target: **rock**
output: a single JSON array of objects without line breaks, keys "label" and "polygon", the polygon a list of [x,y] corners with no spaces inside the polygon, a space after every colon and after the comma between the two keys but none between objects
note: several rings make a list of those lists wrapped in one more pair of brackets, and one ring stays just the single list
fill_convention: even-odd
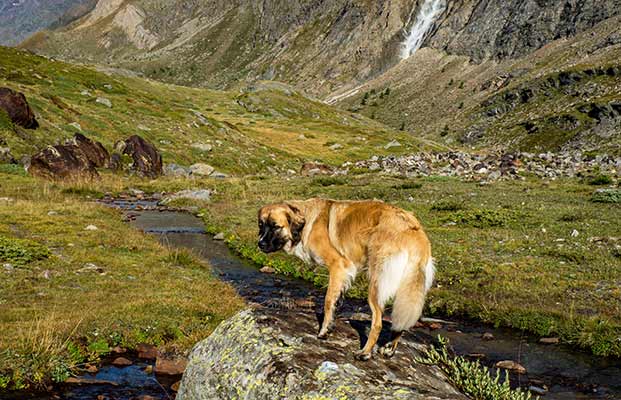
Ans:
[{"label": "rock", "polygon": [[211,144],[199,143],[195,143],[191,145],[191,147],[204,152],[208,152],[212,151],[213,147]]},{"label": "rock", "polygon": [[574,238],[579,236],[579,232],[575,229],[573,229],[570,235]]},{"label": "rock", "polygon": [[124,141],[118,142],[115,145],[115,149],[123,154],[130,156],[132,158],[133,162],[130,169],[140,176],[151,178],[155,178],[161,176],[163,172],[162,158],[161,155],[155,146],[138,135],[133,135]]},{"label": "rock", "polygon": [[217,171],[215,171],[209,176],[216,179],[223,179],[228,178],[228,175],[224,173]]},{"label": "rock", "polygon": [[118,386],[118,383],[113,381],[96,379],[91,378],[79,377],[70,377],[64,381],[65,384],[90,385],[107,385]]},{"label": "rock", "polygon": [[543,388],[536,386],[531,385],[528,389],[531,392],[537,395],[542,396],[546,395],[548,392],[549,391],[545,388]]},{"label": "rock", "polygon": [[514,361],[508,360],[504,360],[506,361],[500,361],[495,364],[496,369],[497,368],[504,369],[512,371],[518,374],[526,374],[526,369],[520,364]]},{"label": "rock", "polygon": [[70,142],[66,143],[76,147],[78,151],[82,152],[84,156],[98,168],[103,168],[108,167],[110,160],[110,156],[108,152],[101,143],[90,139],[80,133],[76,133]]},{"label": "rock", "polygon": [[225,238],[225,234],[222,232],[221,232],[217,234],[213,237],[213,240],[219,241],[223,241]]},{"label": "rock", "polygon": [[88,97],[92,96],[91,92],[87,90],[83,90],[79,93],[83,96]]},{"label": "rock", "polygon": [[212,191],[208,189],[203,189],[199,190],[184,190],[168,196],[161,201],[161,204],[167,204],[174,200],[180,199],[184,199],[204,201],[210,201],[211,197]]},{"label": "rock", "polygon": [[68,125],[74,128],[79,131],[82,131],[82,128],[80,124],[76,122],[73,122]]},{"label": "rock", "polygon": [[112,103],[109,99],[102,97],[97,97],[95,102],[103,105],[109,108],[112,108]]},{"label": "rock", "polygon": [[396,147],[400,147],[402,146],[401,143],[396,140],[392,140],[384,146],[384,149],[388,150],[388,149]]},{"label": "rock", "polygon": [[343,148],[343,145],[338,143],[336,143],[331,145],[330,144],[329,148],[334,151],[334,150],[338,150]]},{"label": "rock", "polygon": [[119,367],[123,367],[133,365],[133,364],[129,359],[122,357],[118,357],[112,361],[112,365]]},{"label": "rock", "polygon": [[[124,348],[120,346],[116,346],[111,349],[111,351],[114,353],[119,354],[123,354],[127,352],[128,351]],[[89,265],[93,265],[95,264],[91,264]]]},{"label": "rock", "polygon": [[27,129],[35,129],[39,127],[39,125],[23,93],[17,92],[9,88],[1,87],[0,90],[0,109],[4,110],[14,124],[21,126]]},{"label": "rock", "polygon": [[101,275],[105,275],[105,270],[95,264],[91,263],[86,263],[83,267],[76,271],[77,273],[81,273],[94,272],[98,273]]},{"label": "rock", "polygon": [[300,171],[301,175],[305,176],[328,175],[333,174],[333,168],[325,164],[314,162],[308,162],[303,164]]},{"label": "rock", "polygon": [[215,168],[207,164],[201,163],[198,163],[191,165],[189,169],[191,175],[202,176],[210,176],[215,170]]},{"label": "rock", "polygon": [[181,375],[185,371],[187,364],[187,360],[180,358],[166,358],[162,356],[157,356],[156,363],[154,368],[155,374],[172,375]]},{"label": "rock", "polygon": [[109,169],[116,172],[121,171],[123,168],[121,155],[117,153],[112,153],[111,157],[110,155]]},{"label": "rock", "polygon": [[270,274],[274,274],[276,272],[274,268],[267,266],[263,267],[260,270],[261,273]]},{"label": "rock", "polygon": [[164,168],[164,175],[168,176],[179,177],[186,177],[186,178],[190,176],[190,169],[173,163],[169,164],[167,164]]},{"label": "rock", "polygon": [[486,341],[490,341],[495,339],[493,334],[488,332],[487,332],[482,335],[482,339]]},{"label": "rock", "polygon": [[81,178],[92,179],[99,176],[96,169],[96,165],[87,157],[86,153],[82,151],[74,144],[65,145],[49,146],[38,153],[32,156],[27,171],[32,175],[50,179],[76,179]]},{"label": "rock", "polygon": [[86,370],[88,373],[95,374],[99,371],[98,367],[94,365],[87,365],[86,368]]},{"label": "rock", "polygon": [[98,227],[94,225],[90,225],[86,226],[84,230],[90,231],[94,231],[98,230]]},{"label": "rock", "polygon": [[[177,400],[198,400],[240,398],[249,399],[373,399],[427,399],[431,398],[461,400],[467,398],[449,384],[441,371],[437,367],[414,363],[414,358],[420,355],[416,349],[423,346],[410,341],[408,334],[393,358],[387,359],[377,356],[366,362],[356,361],[353,354],[360,348],[360,338],[357,330],[340,319],[336,321],[336,328],[327,341],[316,339],[317,321],[314,313],[302,313],[296,310],[271,309],[261,308],[244,310],[221,324],[213,334],[196,345],[192,351],[177,396]],[[386,375],[391,377],[390,381],[383,380]]]},{"label": "rock", "polygon": [[151,360],[157,359],[158,353],[158,351],[156,347],[152,345],[143,343],[137,345],[136,349],[138,352],[138,357],[142,359],[146,359]]},{"label": "rock", "polygon": [[14,164],[17,162],[16,161],[12,155],[9,147],[0,147],[0,163],[10,164]]},{"label": "rock", "polygon": [[548,338],[543,338],[539,339],[539,343],[549,345],[558,344],[559,342],[560,341],[558,337],[550,337]]}]

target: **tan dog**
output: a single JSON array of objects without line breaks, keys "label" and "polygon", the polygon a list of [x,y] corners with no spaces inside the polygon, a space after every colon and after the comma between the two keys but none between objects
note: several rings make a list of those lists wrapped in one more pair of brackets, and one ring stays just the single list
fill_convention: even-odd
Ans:
[{"label": "tan dog", "polygon": [[430,243],[418,220],[410,213],[379,201],[337,201],[321,199],[311,199],[304,201],[292,201],[264,206],[259,212],[259,247],[263,252],[271,253],[282,249],[308,263],[317,263],[329,269],[329,284],[324,303],[324,318],[318,337],[325,339],[333,322],[335,305],[340,295],[347,290],[359,271],[366,269],[369,277],[368,300],[372,313],[372,325],[366,344],[356,358],[368,360],[380,334],[384,307],[390,299],[394,299],[392,315],[392,340],[379,350],[387,358],[393,355],[403,331],[413,326],[421,315],[426,293],[432,285],[434,272]]}]

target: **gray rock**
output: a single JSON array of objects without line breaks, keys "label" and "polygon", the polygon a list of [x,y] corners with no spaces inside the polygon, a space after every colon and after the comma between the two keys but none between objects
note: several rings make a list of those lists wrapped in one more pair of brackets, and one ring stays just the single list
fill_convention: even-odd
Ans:
[{"label": "gray rock", "polygon": [[211,144],[199,143],[193,143],[191,146],[191,147],[204,152],[208,152],[212,151],[213,147]]},{"label": "gray rock", "polygon": [[230,176],[226,174],[218,171],[215,171],[209,176],[216,179],[224,179],[229,177]]},{"label": "gray rock", "polygon": [[176,193],[172,195],[168,196],[161,201],[161,204],[167,204],[174,200],[181,199],[185,199],[203,201],[210,201],[211,197],[212,191],[208,189],[201,189],[197,190],[184,190]]},{"label": "gray rock", "polygon": [[198,163],[191,165],[189,169],[191,174],[191,175],[202,176],[209,176],[213,174],[215,170],[215,168],[207,164],[203,163]]},{"label": "gray rock", "polygon": [[95,102],[103,105],[109,108],[113,107],[112,106],[112,102],[109,99],[101,97],[98,97]]},{"label": "gray rock", "polygon": [[82,131],[82,128],[80,124],[76,122],[73,122],[68,125],[74,128],[79,131]]},{"label": "gray rock", "polygon": [[336,143],[328,147],[332,150],[338,150],[343,148],[343,145],[339,144],[340,143]]},{"label": "gray rock", "polygon": [[166,176],[181,177],[189,177],[190,175],[190,169],[173,163],[170,164],[167,164],[164,168],[164,173]]},{"label": "gray rock", "polygon": [[400,147],[402,146],[401,143],[396,140],[392,140],[384,146],[384,149],[388,149],[396,147]]},{"label": "gray rock", "polygon": [[280,308],[276,309],[248,309],[223,322],[208,338],[198,343],[192,351],[177,396],[177,400],[203,400],[239,398],[248,399],[404,399],[467,399],[450,385],[438,367],[417,364],[414,360],[422,346],[408,337],[392,359],[384,359],[377,355],[367,362],[355,361],[354,354],[360,347],[360,336],[355,329],[341,320],[337,320],[336,328],[327,341],[316,340],[317,323],[314,314]]},{"label": "gray rock", "polygon": [[225,238],[225,234],[222,232],[221,232],[217,234],[212,238],[215,240],[219,241],[223,241]]}]

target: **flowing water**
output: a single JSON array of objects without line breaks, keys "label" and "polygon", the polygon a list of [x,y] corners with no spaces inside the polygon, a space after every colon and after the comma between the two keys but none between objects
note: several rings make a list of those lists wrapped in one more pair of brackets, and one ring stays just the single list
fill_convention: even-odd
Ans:
[{"label": "flowing water", "polygon": [[[514,360],[523,365],[529,372],[525,375],[511,375],[512,383],[526,389],[534,386],[538,388],[547,387],[548,391],[542,399],[563,400],[594,399],[621,400],[621,360],[600,358],[562,346],[548,346],[540,344],[535,339],[509,329],[497,329],[473,322],[457,320],[441,322],[441,328],[435,329],[428,325],[411,330],[410,339],[431,343],[439,335],[447,336],[456,353],[467,357],[480,359],[483,364],[491,367],[497,362],[503,360]],[[304,281],[287,277],[260,273],[258,269],[232,254],[223,242],[213,240],[204,230],[203,221],[188,213],[157,208],[155,201],[125,201],[112,204],[125,210],[125,218],[138,229],[157,236],[163,244],[173,247],[190,249],[211,264],[215,274],[235,287],[241,296],[249,302],[259,303],[269,307],[284,307],[297,309],[301,312],[315,312],[321,309],[323,292]],[[102,381],[90,384],[61,386],[51,393],[20,395],[9,399],[60,399],[83,400],[89,399],[122,400],[138,399],[147,394],[151,399],[170,399],[175,397],[170,385],[179,378],[161,377],[146,373],[147,364],[137,359],[133,366],[122,368],[104,365],[96,375],[86,375],[80,378]],[[347,299],[339,309],[339,315],[367,315],[369,311],[365,302]],[[494,340],[483,340],[483,333],[493,333]]]},{"label": "flowing water", "polygon": [[443,13],[446,8],[446,0],[424,0],[414,23],[403,45],[401,57],[405,59],[414,54],[423,44],[438,17]]}]

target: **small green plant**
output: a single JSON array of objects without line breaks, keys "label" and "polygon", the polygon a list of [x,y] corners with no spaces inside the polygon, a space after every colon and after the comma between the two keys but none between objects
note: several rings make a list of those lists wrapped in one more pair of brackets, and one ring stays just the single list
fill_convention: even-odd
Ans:
[{"label": "small green plant", "polygon": [[386,96],[389,96],[391,92],[391,91],[390,87],[387,87],[384,92],[385,97]]},{"label": "small green plant", "polygon": [[448,125],[445,125],[440,134],[441,137],[444,137],[448,135],[450,131]]},{"label": "small green plant", "polygon": [[0,164],[0,173],[4,173],[12,175],[25,176],[27,175],[27,173],[23,167],[24,166],[22,166],[18,164]]},{"label": "small green plant", "polygon": [[33,241],[22,239],[17,239],[0,236],[0,261],[7,262],[18,265],[25,265],[35,261],[44,259],[50,256],[49,250],[45,247]]},{"label": "small green plant", "polygon": [[454,84],[454,80],[455,79],[451,78],[448,84],[449,87],[453,85]]},{"label": "small green plant", "polygon": [[466,225],[478,228],[500,227],[506,225],[514,219],[514,216],[508,211],[502,210],[480,209],[474,209],[476,210],[458,211],[452,214],[445,219],[446,222],[452,222],[461,225]]},{"label": "small green plant", "polygon": [[596,186],[609,185],[613,182],[611,177],[606,175],[598,175],[588,180],[588,184],[591,185]]},{"label": "small green plant", "polygon": [[445,373],[450,381],[462,392],[467,396],[475,400],[528,400],[532,399],[532,395],[528,392],[524,392],[511,389],[508,372],[505,373],[503,378],[497,369],[495,376],[491,375],[489,370],[477,361],[473,362],[461,357],[450,355],[447,346],[449,341],[438,335],[439,347],[429,347],[423,356],[416,358],[416,362],[428,365],[436,365]]},{"label": "small green plant", "polygon": [[459,87],[459,89],[463,89],[464,87],[464,83],[465,82],[461,81]]},{"label": "small green plant", "polygon": [[312,184],[314,186],[320,186],[324,187],[338,185],[342,185],[346,184],[346,180],[344,178],[336,176],[322,176],[313,179]]},{"label": "small green plant", "polygon": [[423,187],[422,183],[418,182],[407,182],[400,184],[392,186],[396,189],[408,190],[413,189],[419,189]]},{"label": "small green plant", "polygon": [[606,203],[621,204],[621,189],[601,189],[595,191],[592,196],[591,201],[598,203]]},{"label": "small green plant", "polygon": [[458,108],[459,109],[463,109],[464,105],[464,102],[463,101],[459,103]]},{"label": "small green plant", "polygon": [[463,209],[463,205],[460,203],[456,201],[452,200],[441,200],[437,202],[436,202],[431,206],[431,210],[433,211],[448,212],[453,212],[458,211]]}]

